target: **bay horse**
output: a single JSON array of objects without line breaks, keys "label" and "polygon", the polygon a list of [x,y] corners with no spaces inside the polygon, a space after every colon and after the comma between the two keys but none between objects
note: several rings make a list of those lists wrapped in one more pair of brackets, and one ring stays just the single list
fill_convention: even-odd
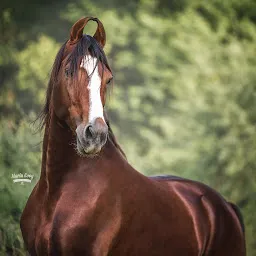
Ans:
[{"label": "bay horse", "polygon": [[[87,17],[79,20],[72,26],[69,39],[63,45],[56,56],[47,90],[46,101],[42,114],[44,133],[42,162],[40,179],[31,193],[21,217],[20,225],[26,248],[31,256],[90,256],[167,256],[242,256],[246,255],[245,240],[242,217],[237,207],[227,201],[213,189],[199,182],[172,176],[147,177],[135,170],[128,162],[111,129],[105,110],[106,94],[113,75],[103,50],[106,40],[105,30],[102,23],[97,18]],[[97,21],[97,29],[93,37],[82,33],[89,20]]]}]

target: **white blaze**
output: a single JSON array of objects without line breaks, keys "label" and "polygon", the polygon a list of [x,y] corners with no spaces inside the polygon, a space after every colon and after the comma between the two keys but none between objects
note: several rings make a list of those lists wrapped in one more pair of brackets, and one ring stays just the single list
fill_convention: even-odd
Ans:
[{"label": "white blaze", "polygon": [[88,85],[89,97],[89,113],[88,122],[91,123],[97,118],[102,118],[105,122],[104,118],[103,113],[103,108],[101,100],[100,92],[101,84],[101,79],[99,74],[97,62],[97,58],[93,57],[89,55],[85,55],[82,60],[81,63],[80,67],[84,68],[89,76],[90,76]]}]

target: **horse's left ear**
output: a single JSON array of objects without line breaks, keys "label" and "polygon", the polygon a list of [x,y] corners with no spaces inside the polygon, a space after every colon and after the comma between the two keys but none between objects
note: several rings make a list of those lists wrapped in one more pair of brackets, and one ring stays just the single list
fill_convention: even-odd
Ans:
[{"label": "horse's left ear", "polygon": [[91,20],[92,20],[98,23],[97,29],[93,37],[95,38],[102,48],[105,46],[106,40],[106,36],[104,27],[102,23],[96,18],[90,17],[86,17],[78,20],[72,27],[70,33],[70,38],[69,42],[70,44],[74,44],[82,38],[83,34],[83,30],[87,23]]}]

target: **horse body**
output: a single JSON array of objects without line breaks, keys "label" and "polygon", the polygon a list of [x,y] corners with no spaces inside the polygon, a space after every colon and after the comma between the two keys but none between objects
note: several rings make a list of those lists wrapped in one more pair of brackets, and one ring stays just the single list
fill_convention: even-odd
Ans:
[{"label": "horse body", "polygon": [[[59,117],[66,111],[62,108],[56,109],[56,102],[47,105],[48,116],[45,125],[41,174],[39,181],[30,196],[21,218],[21,229],[25,244],[31,256],[78,256],[82,255],[101,256],[109,255],[114,256],[124,255],[139,256],[145,255],[150,256],[166,255],[175,256],[218,255],[245,256],[245,244],[243,231],[237,215],[232,206],[228,203],[214,190],[201,183],[171,176],[147,177],[136,171],[127,161],[118,145],[107,121],[96,120],[94,125],[86,126],[82,132],[89,138],[90,146],[85,150],[98,150],[104,131],[103,126],[105,121],[108,126],[108,138],[105,144],[95,157],[82,157],[74,150],[73,143],[75,139],[81,135],[81,130],[77,129],[77,136],[72,127],[71,120],[64,121]],[[74,27],[70,37],[77,41],[81,28]],[[97,147],[93,148],[93,135],[96,131],[100,135],[94,140]],[[51,91],[49,91],[48,103],[53,100]],[[86,145],[83,137],[79,137],[79,143]],[[78,127],[84,124],[75,119]],[[95,38],[105,34],[100,32]],[[65,59],[65,55],[60,58]]]},{"label": "horse body", "polygon": [[226,201],[214,191],[201,183],[170,176],[156,177],[147,177],[139,173],[131,167],[109,138],[108,141],[100,154],[93,158],[82,158],[77,155],[71,145],[73,135],[66,129],[60,126],[56,121],[56,117],[52,117],[50,130],[45,145],[46,152],[40,179],[30,197],[23,213],[21,225],[25,242],[31,255],[134,255],[220,255],[244,255],[244,248],[240,242],[243,235],[238,219]]}]

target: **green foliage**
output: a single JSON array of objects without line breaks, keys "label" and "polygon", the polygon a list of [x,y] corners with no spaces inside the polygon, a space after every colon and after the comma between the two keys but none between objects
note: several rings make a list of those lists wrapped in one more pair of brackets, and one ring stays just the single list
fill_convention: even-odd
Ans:
[{"label": "green foliage", "polygon": [[26,48],[17,55],[17,64],[20,66],[17,78],[17,83],[18,93],[25,95],[27,97],[21,98],[19,103],[24,112],[28,113],[31,109],[31,103],[33,107],[33,111],[37,110],[37,113],[40,109],[41,105],[45,98],[45,88],[48,82],[50,74],[52,64],[48,59],[52,59],[61,46],[54,41],[54,40],[46,36],[42,35],[35,41],[31,41]]},{"label": "green foliage", "polygon": [[[0,217],[1,221],[0,226],[0,255],[7,255],[7,253],[11,253],[11,255],[23,255],[23,242],[19,226],[19,219],[25,204],[30,193],[36,182],[39,178],[40,172],[40,161],[41,157],[40,150],[40,141],[39,134],[34,134],[30,124],[25,120],[16,125],[13,121],[6,120],[5,122],[0,125],[0,181]],[[21,185],[20,183],[13,183],[12,174],[25,174],[25,173],[35,176],[30,184]]]},{"label": "green foliage", "polygon": [[[148,175],[163,174],[174,174],[205,182],[219,191],[229,200],[238,204],[241,208],[245,219],[248,251],[249,256],[256,255],[256,244],[255,239],[256,227],[255,202],[256,180],[255,171],[256,167],[255,112],[256,96],[255,53],[256,29],[255,22],[256,4],[249,0],[214,1],[184,0],[180,1],[155,0],[137,0],[122,2],[115,0],[106,1],[79,0],[73,1],[57,1],[55,8],[45,2],[40,10],[44,23],[33,14],[26,16],[19,29],[20,11],[15,12],[13,7],[6,7],[0,12],[4,35],[0,40],[0,75],[1,86],[0,103],[1,119],[0,171],[1,179],[0,184],[1,196],[0,215],[2,222],[0,237],[4,242],[1,249],[3,253],[11,251],[15,255],[22,255],[22,244],[19,230],[18,219],[33,185],[17,186],[10,178],[11,172],[27,172],[36,175],[34,181],[39,178],[40,162],[39,148],[31,146],[39,141],[38,134],[32,136],[26,120],[29,113],[38,111],[43,102],[49,71],[60,44],[67,39],[69,29],[73,22],[82,16],[97,16],[103,21],[107,34],[107,44],[105,50],[114,73],[115,83],[108,105],[111,119],[117,137],[134,167]],[[95,24],[91,23],[84,31],[92,35],[95,30]],[[30,13],[36,11],[31,6]]]}]

